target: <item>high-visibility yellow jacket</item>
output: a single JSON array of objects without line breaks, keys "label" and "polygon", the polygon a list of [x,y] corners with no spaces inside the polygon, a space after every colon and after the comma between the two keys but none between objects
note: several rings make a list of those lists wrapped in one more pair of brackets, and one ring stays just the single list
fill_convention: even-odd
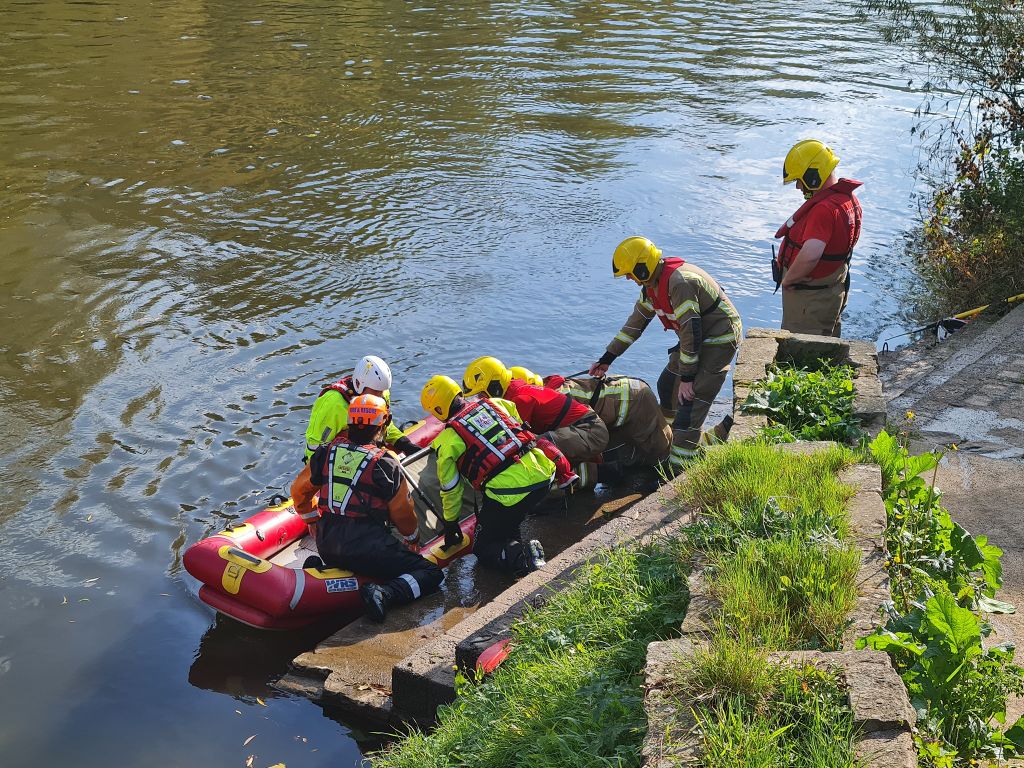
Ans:
[{"label": "high-visibility yellow jacket", "polygon": [[[538,448],[532,448],[523,455],[520,460],[493,477],[486,485],[483,492],[489,497],[506,506],[512,506],[522,500],[532,490],[551,480],[555,473],[555,464]],[[462,504],[463,486],[457,462],[467,449],[466,444],[452,428],[446,427],[432,443],[432,447],[437,453],[437,464],[444,518],[450,522],[458,519]],[[516,407],[511,401],[492,397],[489,401],[516,421],[522,422]]]},{"label": "high-visibility yellow jacket", "polygon": [[[305,457],[307,461],[315,450],[322,444],[330,443],[341,430],[348,429],[348,403],[338,390],[329,389],[320,395],[314,403],[311,413],[309,425],[306,432],[306,442]],[[388,426],[385,437],[387,443],[392,444],[403,435],[401,430],[393,423]],[[383,397],[390,404],[390,392],[385,390]]]}]

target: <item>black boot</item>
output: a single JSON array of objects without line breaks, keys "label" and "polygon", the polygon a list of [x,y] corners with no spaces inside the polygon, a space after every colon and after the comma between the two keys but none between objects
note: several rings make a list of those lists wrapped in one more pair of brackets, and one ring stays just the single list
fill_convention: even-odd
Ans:
[{"label": "black boot", "polygon": [[386,586],[372,583],[361,585],[360,594],[365,606],[367,617],[377,623],[381,623],[385,620],[387,608],[391,601],[392,595]]},{"label": "black boot", "polygon": [[303,563],[302,568],[307,569],[311,568],[321,570],[325,570],[325,564],[321,557],[317,555],[312,555],[307,557]]},{"label": "black boot", "polygon": [[530,565],[530,571],[538,570],[546,565],[545,553],[541,544],[538,540],[530,540],[526,543],[525,552]]}]

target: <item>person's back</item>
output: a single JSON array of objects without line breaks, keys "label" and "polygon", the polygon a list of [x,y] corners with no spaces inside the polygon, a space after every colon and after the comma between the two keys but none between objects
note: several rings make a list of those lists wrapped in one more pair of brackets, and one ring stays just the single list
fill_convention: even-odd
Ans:
[{"label": "person's back", "polygon": [[[418,538],[417,521],[409,489],[397,456],[379,445],[391,417],[386,402],[378,396],[362,395],[351,400],[347,433],[317,448],[292,486],[292,496],[296,511],[307,521],[324,564],[386,581],[382,584],[366,584],[360,590],[371,619],[383,621],[388,605],[405,603],[437,590],[443,578],[440,569],[415,552]],[[405,537],[401,544],[387,529],[390,523]],[[315,494],[318,498],[317,508],[311,503]]]}]

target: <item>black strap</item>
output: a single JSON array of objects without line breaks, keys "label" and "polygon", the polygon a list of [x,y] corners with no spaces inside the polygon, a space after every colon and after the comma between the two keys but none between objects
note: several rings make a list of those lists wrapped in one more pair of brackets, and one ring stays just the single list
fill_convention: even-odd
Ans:
[{"label": "black strap", "polygon": [[810,285],[797,283],[790,286],[792,289],[800,291],[803,290],[823,290],[833,287],[830,285]]},{"label": "black strap", "polygon": [[853,250],[847,252],[842,254],[823,254],[820,258],[821,261],[832,262],[840,262],[849,263],[852,259]]},{"label": "black strap", "polygon": [[719,295],[716,299],[707,309],[700,311],[700,316],[706,316],[710,314],[716,310],[721,303],[724,294],[720,291]]},{"label": "black strap", "polygon": [[558,428],[564,418],[568,413],[573,403],[573,399],[567,395],[563,395],[565,400],[559,413],[549,427],[550,430],[554,430]]},{"label": "black strap", "polygon": [[607,380],[606,378],[599,379],[594,391],[590,397],[589,404],[591,408],[596,408],[596,404],[602,392]]}]

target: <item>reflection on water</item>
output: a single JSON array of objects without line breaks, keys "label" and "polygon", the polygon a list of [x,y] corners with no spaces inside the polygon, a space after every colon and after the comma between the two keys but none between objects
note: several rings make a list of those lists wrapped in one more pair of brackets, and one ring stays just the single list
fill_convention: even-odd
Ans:
[{"label": "reflection on water", "polygon": [[[170,763],[244,763],[242,719],[266,717],[279,753],[298,748],[293,726],[308,724],[328,750],[290,754],[301,765],[355,765],[359,756],[340,728],[307,702],[277,698],[261,708],[244,690],[260,671],[228,696],[188,686],[190,658],[211,622],[179,567],[182,548],[234,518],[255,511],[297,471],[307,410],[321,383],[372,350],[392,362],[398,418],[416,417],[419,385],[435,372],[459,373],[467,360],[487,352],[543,373],[577,371],[596,357],[627,314],[634,292],[608,276],[610,250],[624,235],[641,232],[718,276],[750,325],[777,324],[780,310],[767,271],[770,236],[801,200],[778,182],[783,153],[798,137],[820,135],[842,155],[844,173],[864,180],[865,223],[846,328],[870,338],[898,321],[903,270],[888,248],[907,223],[914,150],[905,143],[917,97],[870,25],[803,0],[779,2],[397,2],[58,2],[8,2],[0,32],[0,250],[4,255],[0,294],[0,427],[9,438],[0,450],[0,475],[8,495],[0,513],[6,545],[0,553],[0,749],[17,764],[135,765],[159,755]],[[666,342],[652,331],[615,367],[654,380]]]}]

